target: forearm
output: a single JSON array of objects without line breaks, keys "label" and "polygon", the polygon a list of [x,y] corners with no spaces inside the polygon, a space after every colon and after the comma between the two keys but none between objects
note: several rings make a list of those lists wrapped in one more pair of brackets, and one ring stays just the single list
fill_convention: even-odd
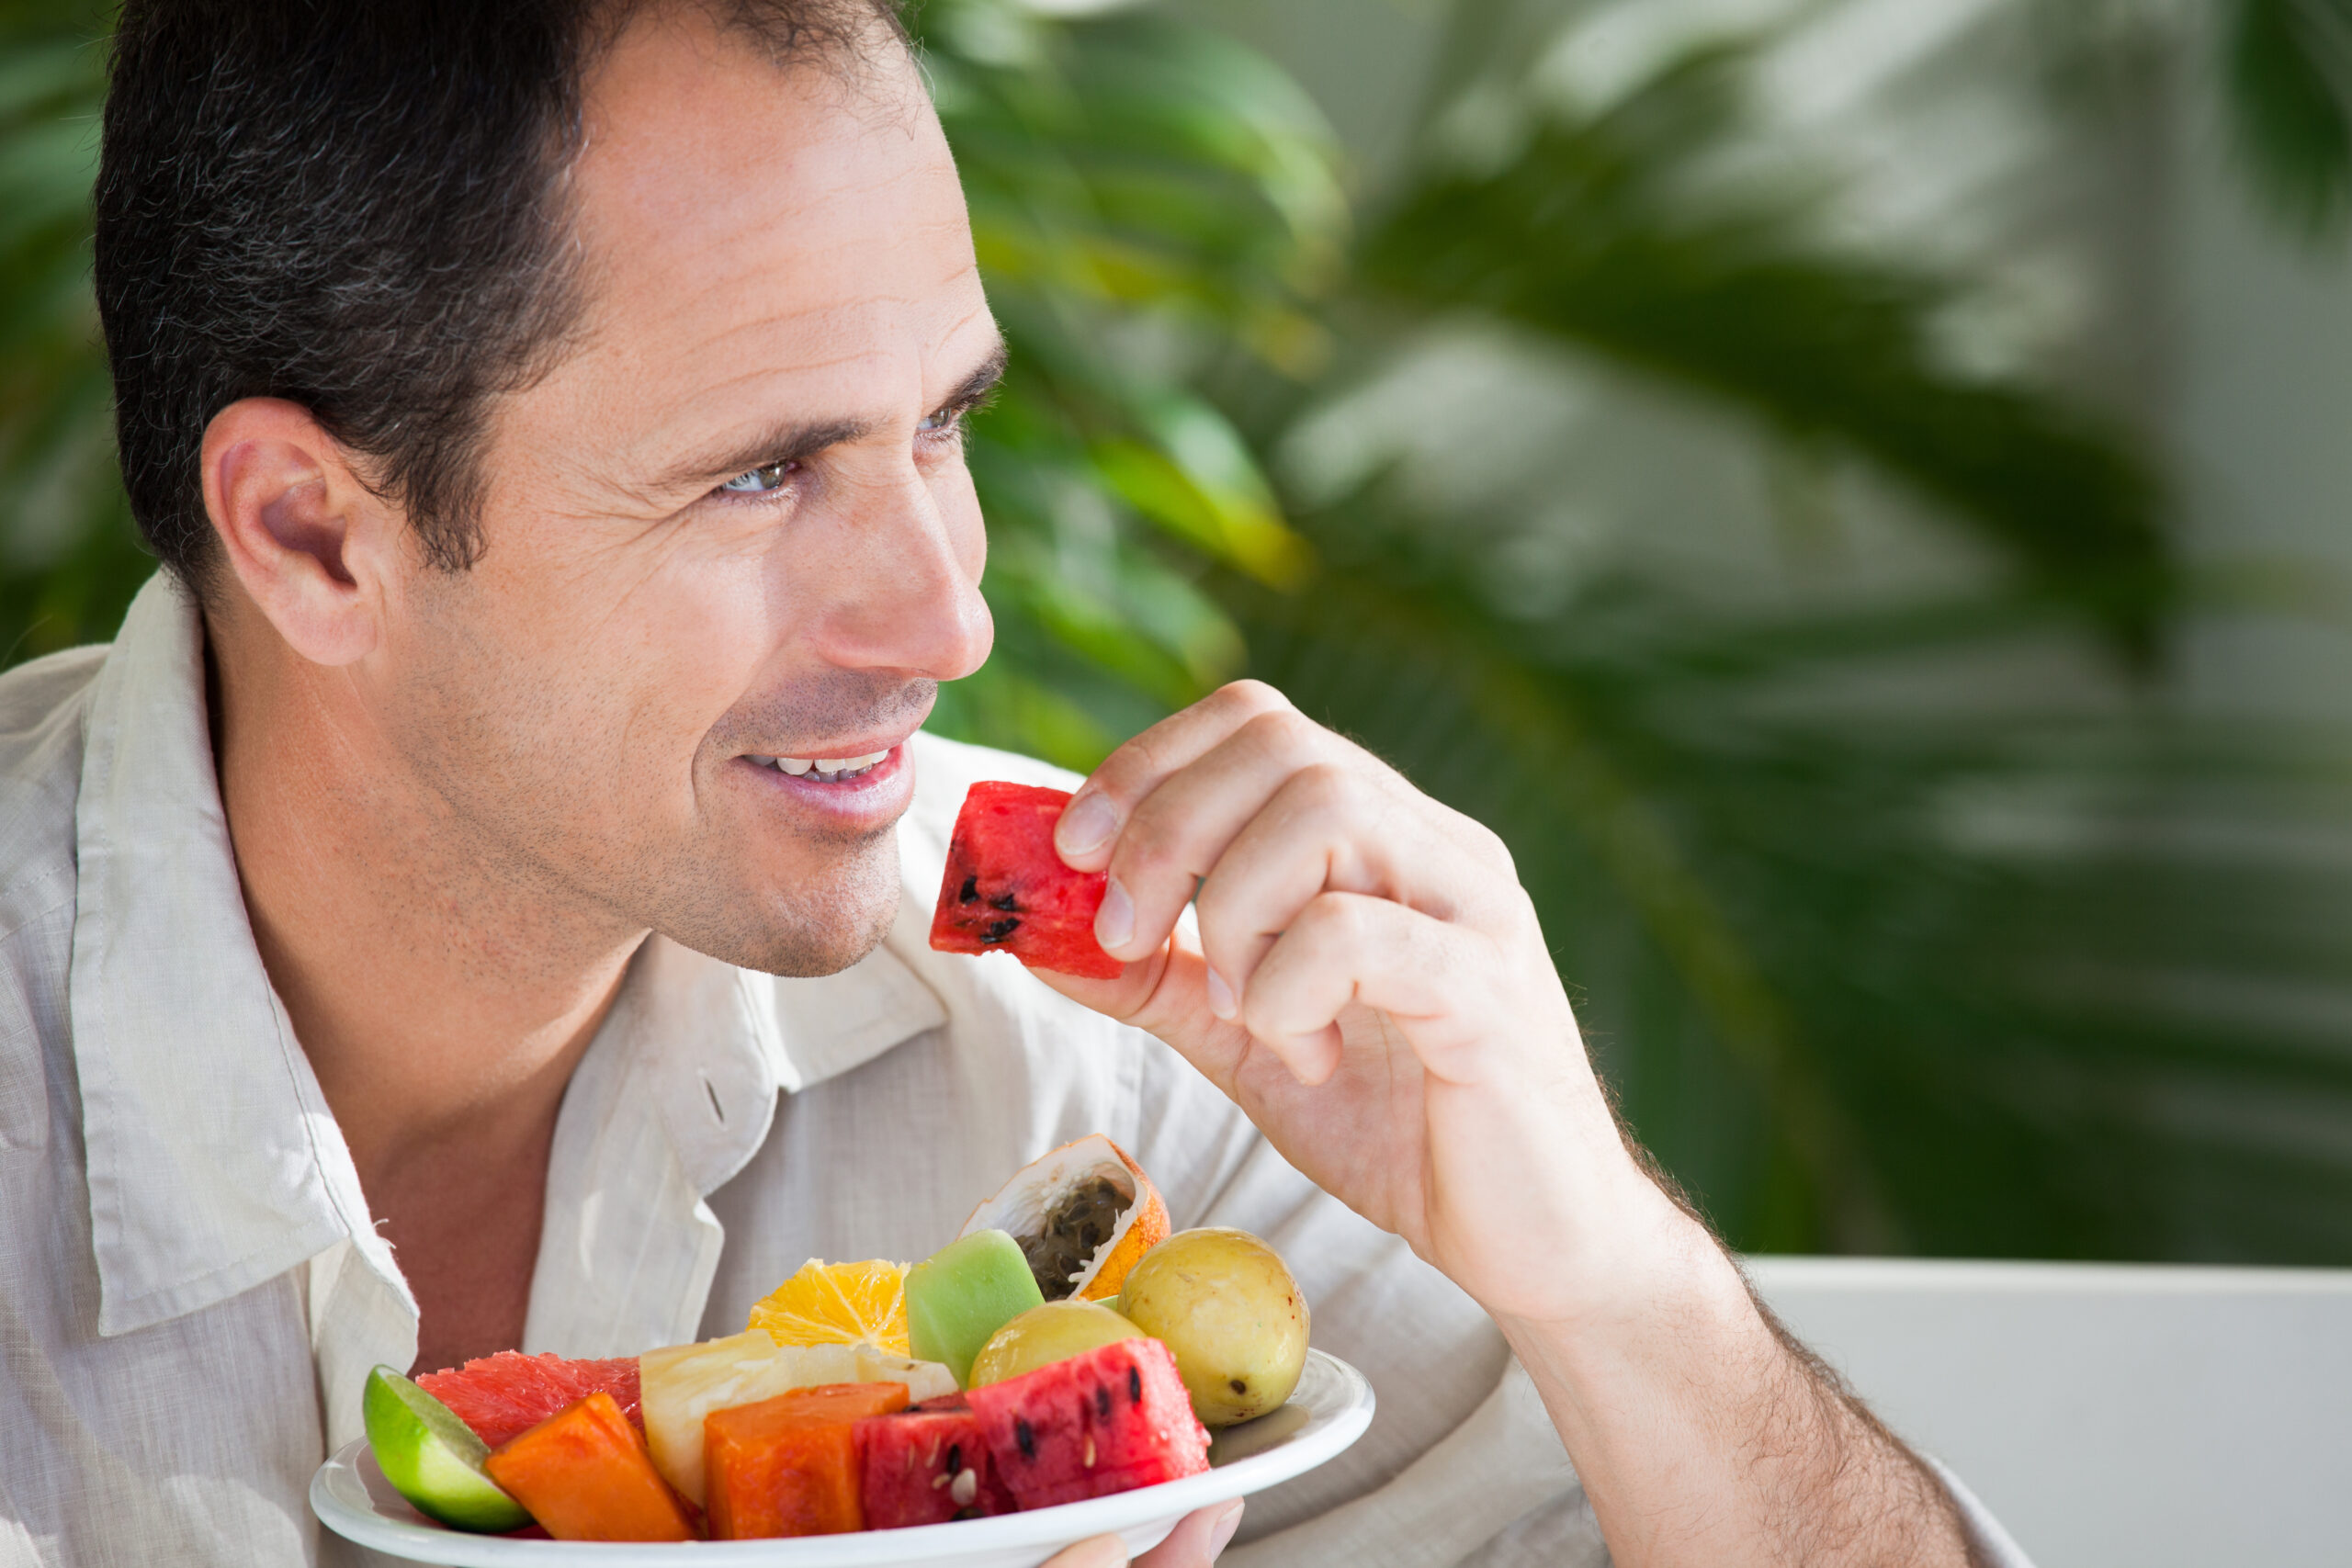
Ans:
[{"label": "forearm", "polygon": [[1937,1480],[1812,1357],[1782,1334],[1753,1300],[1736,1269],[1702,1227],[1660,1197],[1655,1213],[1643,1216],[1637,1265],[1622,1269],[1575,1318],[1500,1325],[1538,1390],[1574,1461],[1619,1568],[1762,1563],[1965,1565],[1971,1560],[1957,1512]]}]

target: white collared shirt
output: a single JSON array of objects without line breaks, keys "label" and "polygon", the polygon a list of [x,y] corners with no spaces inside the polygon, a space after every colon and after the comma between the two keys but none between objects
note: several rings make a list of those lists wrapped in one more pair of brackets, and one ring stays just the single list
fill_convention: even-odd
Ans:
[{"label": "white collared shirt", "polygon": [[[316,1464],[359,1431],[358,1395],[368,1368],[413,1359],[417,1309],[390,1247],[375,1231],[346,1147],[253,944],[217,786],[206,715],[200,622],[180,591],[160,576],[139,594],[113,647],[62,653],[0,676],[0,1563],[290,1564],[361,1557],[314,1523],[304,1493]],[[933,953],[926,926],[956,804],[978,777],[1067,782],[1039,762],[918,737],[916,802],[899,829],[903,881],[899,914],[881,948],[846,972],[819,979],[775,979],[650,938],[563,1098],[523,1348],[601,1358],[741,1329],[749,1305],[808,1258],[921,1258],[953,1237],[976,1201],[1044,1149],[1100,1130],[1128,1147],[1162,1190],[1176,1224],[1236,1224],[1268,1236],[1294,1265],[1313,1309],[1315,1342],[1366,1371],[1380,1398],[1374,1428],[1340,1460],[1253,1501],[1230,1563],[1605,1562],[1606,1554],[1555,1435],[1490,1323],[1448,1281],[1291,1169],[1226,1099],[1159,1042],[1067,1002],[1010,960]]]}]

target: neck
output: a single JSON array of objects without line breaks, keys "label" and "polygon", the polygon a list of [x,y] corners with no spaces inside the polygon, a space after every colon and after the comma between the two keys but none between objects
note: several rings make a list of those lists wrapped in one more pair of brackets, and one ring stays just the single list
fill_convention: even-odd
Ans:
[{"label": "neck", "polygon": [[292,654],[248,606],[208,616],[218,763],[225,810],[258,952],[342,1129],[373,1207],[458,1152],[471,1169],[541,1178],[563,1089],[609,1007],[643,931],[628,929],[480,840],[390,749],[356,674],[313,665]]}]

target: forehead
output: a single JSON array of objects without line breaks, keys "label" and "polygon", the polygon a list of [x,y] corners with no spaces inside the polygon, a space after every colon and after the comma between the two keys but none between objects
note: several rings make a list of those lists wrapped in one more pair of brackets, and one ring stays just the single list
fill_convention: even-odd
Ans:
[{"label": "forehead", "polygon": [[582,150],[571,176],[587,297],[581,346],[556,378],[628,389],[655,446],[673,423],[708,434],[713,417],[867,412],[881,386],[963,375],[969,366],[933,364],[984,314],[963,198],[949,152],[910,59],[898,42],[877,35],[855,57],[776,64],[755,45],[699,18],[693,7],[657,7],[617,39],[585,83]]}]

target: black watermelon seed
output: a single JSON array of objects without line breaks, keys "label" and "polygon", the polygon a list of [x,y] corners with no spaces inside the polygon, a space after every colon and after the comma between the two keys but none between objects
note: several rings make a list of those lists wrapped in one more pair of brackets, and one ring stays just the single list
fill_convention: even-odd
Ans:
[{"label": "black watermelon seed", "polygon": [[1107,1386],[1098,1385],[1094,1391],[1094,1403],[1099,1418],[1108,1421],[1111,1414],[1111,1395]]},{"label": "black watermelon seed", "polygon": [[1248,1391],[1248,1385],[1244,1380],[1238,1378],[1228,1379],[1230,1387],[1236,1394],[1246,1394]]},{"label": "black watermelon seed", "polygon": [[1036,1459],[1034,1432],[1024,1418],[1016,1416],[1014,1422],[1014,1434],[1017,1445],[1024,1460],[1033,1462]]},{"label": "black watermelon seed", "polygon": [[1018,919],[1008,918],[991,921],[986,927],[983,933],[983,942],[1001,942],[1008,938],[1022,923]]},{"label": "black watermelon seed", "polygon": [[1008,912],[1016,912],[1019,908],[1014,894],[1008,892],[989,900],[991,907]]},{"label": "black watermelon seed", "polygon": [[959,903],[968,903],[978,901],[979,896],[978,891],[977,874],[967,876],[958,896]]},{"label": "black watermelon seed", "polygon": [[945,1471],[951,1477],[962,1470],[960,1444],[952,1444],[946,1454],[944,1467]]},{"label": "black watermelon seed", "polygon": [[1142,1396],[1140,1383],[1139,1370],[1131,1364],[1128,1374],[1128,1389],[1132,1404],[1139,1404]]}]

